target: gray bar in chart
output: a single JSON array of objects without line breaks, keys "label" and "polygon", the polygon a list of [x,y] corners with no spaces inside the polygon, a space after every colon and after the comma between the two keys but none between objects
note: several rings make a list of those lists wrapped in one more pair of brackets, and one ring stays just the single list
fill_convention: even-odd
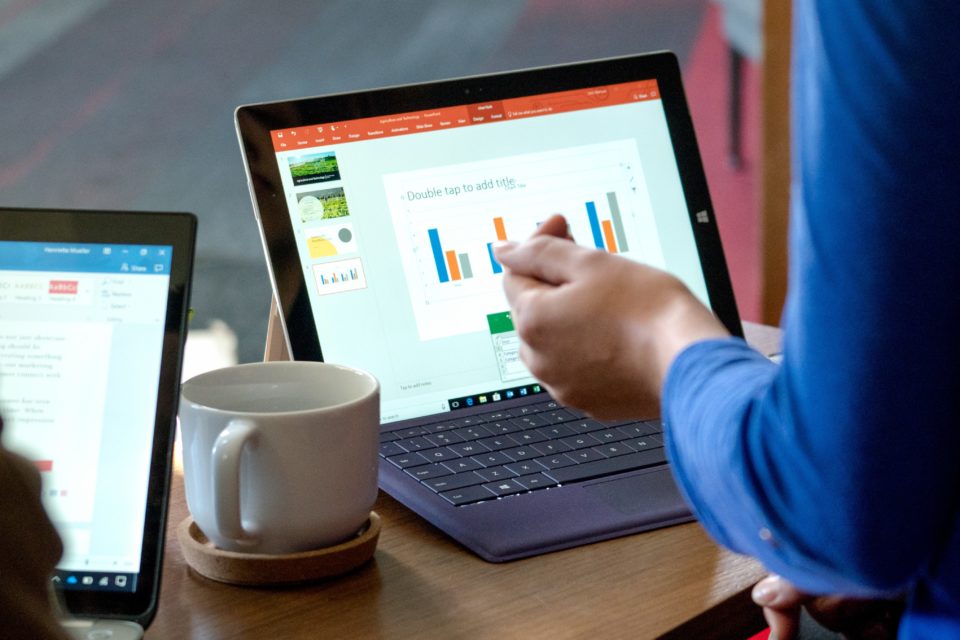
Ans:
[{"label": "gray bar in chart", "polygon": [[462,275],[464,279],[472,278],[473,276],[472,269],[470,264],[469,255],[465,253],[458,254],[460,265],[461,265]]},{"label": "gray bar in chart", "polygon": [[607,192],[607,197],[616,239],[618,244],[618,248],[620,252],[625,252],[629,250],[616,194],[615,192]]}]

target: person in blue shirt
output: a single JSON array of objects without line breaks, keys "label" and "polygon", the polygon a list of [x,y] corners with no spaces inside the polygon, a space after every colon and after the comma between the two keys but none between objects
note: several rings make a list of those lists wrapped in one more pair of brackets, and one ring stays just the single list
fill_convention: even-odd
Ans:
[{"label": "person in blue shirt", "polygon": [[[648,416],[660,411],[665,425],[666,445],[677,480],[703,526],[724,546],[754,556],[786,581],[762,582],[754,593],[783,637],[791,635],[794,612],[806,594],[835,594],[858,599],[904,597],[905,607],[898,633],[905,638],[960,638],[960,240],[960,46],[955,39],[960,22],[960,4],[943,1],[796,0],[792,78],[793,168],[789,292],[784,312],[782,365],[774,364],[733,337],[678,280],[660,271],[563,240],[565,220],[554,217],[527,243],[498,245],[495,256],[507,269],[504,285],[523,344],[521,355],[533,374],[559,399],[601,418]],[[588,325],[592,340],[581,340]]]}]

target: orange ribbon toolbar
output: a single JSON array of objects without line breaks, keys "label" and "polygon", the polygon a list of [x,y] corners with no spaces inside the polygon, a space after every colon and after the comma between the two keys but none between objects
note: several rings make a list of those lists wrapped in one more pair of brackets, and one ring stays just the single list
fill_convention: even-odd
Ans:
[{"label": "orange ribbon toolbar", "polygon": [[276,130],[271,132],[275,150],[279,152],[312,147],[337,144],[449,129],[501,121],[541,116],[615,105],[659,99],[660,95],[656,80],[646,80],[495,101],[483,102],[452,107],[349,120],[318,125]]}]

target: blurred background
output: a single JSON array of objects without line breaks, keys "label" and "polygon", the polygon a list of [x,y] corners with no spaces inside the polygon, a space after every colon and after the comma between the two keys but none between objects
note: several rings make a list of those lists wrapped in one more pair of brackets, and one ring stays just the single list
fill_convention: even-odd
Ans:
[{"label": "blurred background", "polygon": [[[747,47],[740,89],[731,95],[731,34],[727,10],[708,0],[286,0],[282,3],[257,0],[137,0],[0,0],[0,206],[16,206],[189,211],[199,215],[200,227],[192,305],[196,311],[187,350],[211,349],[210,357],[245,362],[262,359],[271,292],[257,226],[254,219],[233,124],[233,111],[239,104],[360,89],[665,49],[674,51],[680,60],[741,315],[748,320],[759,320],[756,146],[758,134],[758,72]],[[740,132],[728,122],[731,96],[741,98]],[[213,340],[200,345],[199,334]]]}]

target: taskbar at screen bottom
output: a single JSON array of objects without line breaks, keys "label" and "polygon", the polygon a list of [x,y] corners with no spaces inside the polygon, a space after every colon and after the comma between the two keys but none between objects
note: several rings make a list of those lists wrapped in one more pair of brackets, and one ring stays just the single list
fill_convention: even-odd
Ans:
[{"label": "taskbar at screen bottom", "polygon": [[80,571],[61,570],[57,569],[51,579],[56,589],[68,590],[101,591],[132,593],[136,591],[137,573],[131,573]]},{"label": "taskbar at screen bottom", "polygon": [[539,383],[534,383],[526,385],[501,389],[465,396],[448,399],[448,405],[452,411],[471,408],[483,405],[492,405],[504,401],[544,393],[545,391]]}]

